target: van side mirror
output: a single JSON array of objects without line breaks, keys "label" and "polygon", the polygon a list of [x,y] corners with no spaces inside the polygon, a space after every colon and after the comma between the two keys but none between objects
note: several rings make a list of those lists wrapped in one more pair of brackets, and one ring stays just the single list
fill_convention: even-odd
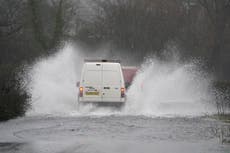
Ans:
[{"label": "van side mirror", "polygon": [[78,81],[76,84],[77,88],[78,87],[80,86],[80,82]]}]

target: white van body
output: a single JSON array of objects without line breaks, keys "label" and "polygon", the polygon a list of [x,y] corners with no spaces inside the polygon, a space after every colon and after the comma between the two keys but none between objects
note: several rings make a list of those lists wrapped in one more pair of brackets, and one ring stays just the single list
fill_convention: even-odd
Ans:
[{"label": "white van body", "polygon": [[94,61],[92,62],[85,62],[82,70],[81,79],[79,85],[79,93],[78,100],[80,103],[87,102],[93,102],[120,103],[124,103],[126,100],[125,93],[125,84],[122,71],[121,66],[119,62],[104,62],[102,61],[98,62]]}]

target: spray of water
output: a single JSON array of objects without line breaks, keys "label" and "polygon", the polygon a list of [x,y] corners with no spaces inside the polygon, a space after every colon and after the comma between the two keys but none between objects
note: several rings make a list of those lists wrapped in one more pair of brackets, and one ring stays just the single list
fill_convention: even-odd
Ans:
[{"label": "spray of water", "polygon": [[169,62],[163,62],[154,58],[150,58],[142,65],[140,70],[135,78],[133,83],[127,93],[127,103],[123,109],[118,111],[118,110],[111,108],[99,108],[92,105],[88,105],[80,110],[77,109],[77,95],[78,90],[75,83],[80,79],[80,74],[84,58],[87,57],[77,47],[67,43],[61,50],[51,57],[41,59],[35,62],[32,68],[28,73],[30,77],[28,92],[32,95],[31,100],[32,108],[26,113],[29,115],[47,114],[56,115],[109,115],[113,114],[128,115],[150,115],[154,116],[177,115],[201,115],[206,113],[210,113],[214,110],[210,104],[213,98],[209,91],[210,80],[198,69],[198,64],[191,63],[183,64],[179,63],[176,59]]},{"label": "spray of water", "polygon": [[31,100],[32,108],[28,112],[28,114],[49,114],[64,113],[68,111],[74,111],[75,109],[77,91],[76,88],[76,80],[79,80],[78,75],[80,72],[79,70],[81,66],[82,59],[79,51],[71,45],[67,45],[54,55],[50,57],[36,61],[29,73],[30,78],[29,82],[28,91],[31,96]]},{"label": "spray of water", "polygon": [[129,100],[125,111],[132,114],[152,115],[161,116],[176,115],[180,116],[195,115],[202,115],[214,112],[214,108],[212,104],[214,98],[210,92],[210,87],[211,81],[203,72],[199,70],[197,64],[191,62],[186,64],[185,63],[181,64],[177,60],[173,60],[169,62],[164,62],[160,61],[155,58],[152,58],[143,64],[130,89],[128,93]]}]

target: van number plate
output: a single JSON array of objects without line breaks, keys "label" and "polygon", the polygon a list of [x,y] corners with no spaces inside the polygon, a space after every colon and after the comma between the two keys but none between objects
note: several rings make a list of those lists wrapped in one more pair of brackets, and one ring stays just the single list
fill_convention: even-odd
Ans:
[{"label": "van number plate", "polygon": [[93,92],[92,91],[90,92],[86,92],[86,95],[99,95],[99,92],[95,92],[97,91]]}]

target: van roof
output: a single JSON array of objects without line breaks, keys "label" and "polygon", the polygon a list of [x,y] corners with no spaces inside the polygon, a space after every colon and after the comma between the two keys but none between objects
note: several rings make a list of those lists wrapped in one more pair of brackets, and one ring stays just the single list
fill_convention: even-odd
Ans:
[{"label": "van roof", "polygon": [[94,62],[107,63],[120,63],[120,60],[114,60],[100,59],[85,59],[84,62]]},{"label": "van roof", "polygon": [[120,63],[104,62],[87,62],[83,64],[88,65],[92,65],[96,64],[97,66],[97,64],[102,65],[120,65]]}]

